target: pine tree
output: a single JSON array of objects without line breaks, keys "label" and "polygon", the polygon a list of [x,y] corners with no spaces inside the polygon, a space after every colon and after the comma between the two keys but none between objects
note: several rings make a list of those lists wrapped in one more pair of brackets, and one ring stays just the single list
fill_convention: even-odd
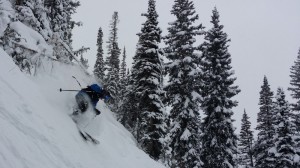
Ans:
[{"label": "pine tree", "polygon": [[193,2],[189,0],[175,0],[171,12],[176,18],[175,22],[169,23],[170,27],[168,29],[169,34],[165,38],[165,42],[167,46],[165,49],[166,56],[171,62],[166,65],[166,69],[169,76],[168,84],[165,88],[166,92],[166,103],[171,107],[170,114],[170,122],[171,120],[170,131],[168,136],[170,140],[170,147],[172,151],[170,158],[171,167],[185,168],[186,167],[200,167],[201,162],[199,157],[200,153],[200,123],[199,104],[200,98],[199,91],[195,85],[197,73],[197,56],[195,52],[196,48],[193,46],[197,35],[202,35],[202,25],[193,26],[194,22],[198,20],[198,16],[196,13]]},{"label": "pine tree", "polygon": [[291,96],[297,101],[295,104],[292,104],[292,109],[295,114],[294,116],[297,128],[297,132],[300,133],[300,47],[299,50],[298,55],[296,60],[291,68],[291,73],[290,78],[291,76],[291,82],[290,80],[291,87],[288,89],[292,92]]},{"label": "pine tree", "polygon": [[[292,120],[295,124],[296,128],[296,133],[295,133],[297,137],[296,136],[295,141],[296,145],[295,145],[298,156],[300,159],[300,47],[299,50],[298,55],[294,64],[291,68],[291,73],[290,78],[291,76],[291,82],[290,80],[291,87],[287,89],[289,89],[292,93],[291,95],[296,101],[296,103],[293,103],[292,106]],[[300,167],[300,163],[298,163],[299,168]]]},{"label": "pine tree", "polygon": [[260,107],[260,110],[258,114],[257,121],[257,125],[256,130],[258,130],[258,138],[254,148],[255,163],[255,167],[258,168],[274,168],[275,166],[275,158],[274,154],[270,153],[269,154],[269,149],[272,148],[272,147],[274,143],[273,138],[274,134],[273,119],[273,107],[272,103],[273,93],[271,90],[266,76],[264,76],[263,83],[262,87],[261,87],[259,103]]},{"label": "pine tree", "polygon": [[68,45],[71,46],[72,38],[71,40],[72,34],[72,32],[71,32],[75,25],[76,25],[80,24],[75,22],[71,19],[72,14],[76,13],[76,8],[80,5],[79,1],[67,0],[45,0],[45,5],[48,11],[48,16],[50,20],[50,26],[53,32],[58,34],[58,37]]},{"label": "pine tree", "polygon": [[[21,1],[11,1],[16,3],[14,6],[15,10],[11,9],[12,14],[10,17],[11,23],[2,23],[7,26],[7,27],[2,38],[4,42],[3,47],[6,52],[12,57],[15,62],[19,67],[21,71],[31,74],[33,74],[37,71],[35,71],[40,64],[40,56],[45,54],[36,50],[32,50],[31,46],[19,44],[22,41],[26,41],[25,37],[21,37],[17,30],[11,27],[11,24],[20,24],[14,21],[19,21],[28,27],[31,28],[41,34],[42,34],[46,41],[48,39],[51,33],[49,26],[49,22],[46,17],[46,12],[43,4],[43,0],[25,0]],[[7,11],[8,9],[4,9]],[[35,45],[39,45],[38,43]]]},{"label": "pine tree", "polygon": [[237,137],[234,133],[234,128],[232,124],[234,120],[231,118],[233,114],[232,108],[237,106],[238,102],[230,99],[234,96],[237,95],[240,91],[237,86],[233,85],[236,78],[232,77],[234,73],[231,66],[231,56],[228,50],[228,44],[229,40],[226,33],[222,30],[224,26],[219,24],[219,14],[216,8],[214,8],[211,22],[214,26],[205,34],[205,41],[201,46],[202,54],[200,62],[200,67],[202,72],[201,77],[202,77],[201,92],[203,99],[201,103],[202,109],[206,115],[204,119],[202,129],[203,133],[201,137],[202,143],[201,159],[203,162],[203,167],[208,168],[216,167],[221,168],[226,168],[235,167],[236,165],[234,158],[237,153]]},{"label": "pine tree", "polygon": [[87,52],[87,51],[91,49],[88,47],[86,47],[82,46],[81,48],[76,51],[74,51],[74,55],[78,57],[79,55],[80,57],[80,59],[79,60],[81,64],[82,64],[85,69],[88,69],[89,65],[88,64],[88,60],[83,57],[83,54]]},{"label": "pine tree", "polygon": [[120,61],[119,57],[121,52],[119,48],[117,40],[118,40],[118,30],[117,26],[119,22],[118,12],[114,12],[110,25],[110,29],[109,40],[107,41],[108,47],[107,45],[108,51],[108,55],[105,64],[106,64],[107,74],[105,78],[105,83],[106,89],[110,92],[112,97],[113,111],[118,111],[119,96],[117,95],[119,95],[118,90],[119,92],[119,79],[120,65]]},{"label": "pine tree", "polygon": [[283,90],[284,89],[278,88],[276,97],[276,101],[274,103],[274,124],[275,130],[274,141],[275,147],[268,152],[274,153],[272,154],[276,156],[276,162],[275,167],[278,168],[289,168],[294,166],[294,157],[296,153],[294,146],[295,146],[294,136],[295,132],[295,126],[290,117],[291,117],[291,112],[289,107],[289,103],[285,100],[285,94]]},{"label": "pine tree", "polygon": [[126,79],[126,71],[127,67],[126,62],[126,56],[127,58],[126,53],[126,49],[124,46],[123,52],[121,65],[120,72],[120,79],[121,81]]},{"label": "pine tree", "polygon": [[124,46],[123,52],[121,65],[120,72],[120,91],[119,96],[120,94],[120,101],[122,101],[118,104],[122,104],[123,102],[124,97],[126,90],[126,86],[128,83],[128,78],[129,72],[126,74],[127,67],[126,62],[126,57],[127,57],[126,53],[126,49]]},{"label": "pine tree", "polygon": [[137,130],[135,130],[136,137],[141,146],[150,156],[156,160],[160,159],[163,149],[163,145],[161,140],[165,135],[165,126],[164,122],[165,110],[162,100],[163,93],[162,80],[163,71],[162,67],[162,63],[160,59],[160,51],[159,44],[161,41],[161,30],[158,26],[158,22],[157,20],[158,16],[156,9],[155,0],[149,0],[148,5],[148,12],[141,15],[146,17],[146,21],[142,25],[141,32],[138,34],[139,38],[136,54],[133,59],[134,59],[132,70],[133,90],[138,101],[136,102],[138,109],[137,118]]},{"label": "pine tree", "polygon": [[53,33],[51,39],[49,40],[50,42],[54,47],[54,54],[58,60],[65,62],[69,62],[73,60],[72,55],[70,53],[72,49],[71,42],[72,44],[72,32],[71,32],[75,25],[80,25],[80,23],[77,23],[72,20],[71,17],[76,11],[76,8],[80,5],[79,1],[65,0],[46,0],[45,3],[45,7],[47,10],[47,15],[50,21],[50,27]]},{"label": "pine tree", "polygon": [[72,50],[72,31],[75,26],[81,26],[81,22],[74,22],[76,21],[72,20],[72,16],[75,12],[76,14],[76,9],[80,6],[80,2],[77,0],[63,0],[63,8],[65,13],[64,15],[66,18],[66,28],[63,29],[64,33],[64,40],[67,44]]},{"label": "pine tree", "polygon": [[35,54],[36,53],[31,50],[30,50],[23,46],[18,45],[17,43],[21,41],[21,37],[20,34],[13,29],[11,27],[9,23],[7,26],[7,27],[4,32],[3,37],[1,37],[1,41],[3,44],[3,48],[7,54],[8,54],[11,56],[15,63],[20,69],[22,71],[29,74],[32,74],[33,66],[33,62],[29,59],[31,59],[33,54]]},{"label": "pine tree", "polygon": [[87,69],[88,69],[89,65],[88,64],[88,59],[85,59],[82,54],[80,57],[80,61],[84,68]]},{"label": "pine tree", "polygon": [[120,72],[120,78],[119,93],[120,101],[118,105],[117,118],[119,121],[123,119],[121,118],[124,117],[124,112],[121,106],[123,106],[126,98],[125,96],[127,91],[127,87],[129,78],[129,71],[126,75],[126,51],[125,46],[123,50],[123,55]]},{"label": "pine tree", "polygon": [[100,80],[101,84],[104,80],[104,58],[103,53],[104,55],[103,50],[103,32],[101,26],[98,31],[97,44],[96,43],[97,47],[97,55],[96,62],[94,66],[94,74],[97,80]]},{"label": "pine tree", "polygon": [[253,139],[254,141],[253,135],[253,131],[251,131],[251,123],[249,120],[249,118],[245,110],[243,115],[241,128],[239,140],[239,144],[238,144],[240,152],[239,163],[239,165],[243,165],[247,168],[254,167],[252,150],[253,146]]},{"label": "pine tree", "polygon": [[[71,0],[60,1],[58,0],[15,0],[17,1],[10,1],[16,4],[14,6],[16,11],[16,15],[11,15],[11,24],[21,24],[14,21],[19,21],[28,27],[31,28],[42,35],[42,36],[48,44],[53,46],[54,54],[56,58],[63,62],[70,63],[73,57],[73,53],[71,45],[71,30],[76,23],[71,20],[71,15],[75,12],[75,8],[79,6],[79,2],[75,2]],[[4,41],[9,42],[4,44],[4,47],[8,54],[12,56],[14,60],[21,70],[29,73],[33,75],[41,64],[41,58],[45,57],[45,55],[50,53],[45,50],[41,51],[32,49],[33,48],[25,45],[16,44],[22,40],[26,41],[25,37],[21,37],[21,34],[18,34],[18,30],[15,30],[9,26],[7,28],[5,37],[3,37]],[[57,7],[57,4],[63,4],[58,6],[62,7],[60,12],[64,12],[69,15],[60,15],[63,13],[59,13],[59,19],[64,22],[68,26],[65,30],[61,32],[55,31],[54,27],[56,28],[61,26],[65,24],[58,24],[61,22],[52,22],[51,14],[53,7]],[[62,41],[67,38],[66,42],[70,46],[62,45]],[[40,46],[40,40],[35,44]],[[60,38],[59,33],[65,35]],[[51,55],[47,58],[53,59]]]},{"label": "pine tree", "polygon": [[32,28],[41,34],[42,34],[45,39],[48,40],[52,34],[52,32],[50,28],[50,24],[48,20],[46,10],[44,6],[44,0],[24,0],[22,1],[16,1],[16,5],[15,6],[17,13],[17,19],[21,21],[23,23]]},{"label": "pine tree", "polygon": [[137,118],[137,103],[135,102],[139,101],[135,98],[135,93],[133,90],[133,82],[131,74],[130,74],[128,70],[126,84],[126,88],[124,94],[121,106],[119,110],[118,117],[118,119],[124,126],[128,130],[133,133],[136,124]]}]

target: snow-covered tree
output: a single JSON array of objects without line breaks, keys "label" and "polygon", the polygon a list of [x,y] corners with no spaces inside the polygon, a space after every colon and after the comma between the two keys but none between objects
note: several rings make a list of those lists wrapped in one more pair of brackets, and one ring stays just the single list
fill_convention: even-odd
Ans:
[{"label": "snow-covered tree", "polygon": [[253,135],[253,131],[251,131],[251,123],[249,120],[249,118],[245,110],[244,111],[244,112],[241,125],[241,129],[239,137],[239,145],[238,143],[240,154],[238,161],[239,159],[239,165],[242,165],[247,168],[254,167],[252,148],[253,148],[253,139],[254,141]]},{"label": "snow-covered tree", "polygon": [[119,100],[119,92],[118,94],[119,88],[119,79],[120,65],[120,61],[119,57],[121,53],[121,51],[118,45],[118,30],[117,26],[119,22],[119,19],[118,12],[114,12],[110,25],[110,29],[109,38],[107,42],[108,55],[105,62],[106,66],[107,74],[105,78],[105,85],[106,89],[110,92],[112,97],[113,111],[117,111]]},{"label": "snow-covered tree", "polygon": [[[291,80],[290,82],[291,86],[289,89],[292,93],[291,95],[297,102],[293,104],[292,105],[292,109],[295,114],[294,115],[295,120],[297,128],[297,132],[300,133],[300,47],[299,50],[298,55],[294,64],[291,68],[291,73],[290,78],[291,76]],[[300,148],[300,145],[299,146]]]},{"label": "snow-covered tree", "polygon": [[71,36],[72,38],[72,29],[73,29],[75,25],[80,25],[80,23],[76,23],[76,22],[72,20],[71,16],[76,12],[76,8],[80,5],[79,1],[67,0],[45,0],[45,7],[47,10],[47,15],[50,21],[50,27],[53,33],[51,38],[49,41],[54,47],[54,54],[58,60],[65,62],[69,62],[73,60],[72,55],[70,52],[72,52],[72,47],[71,45],[72,41]]},{"label": "snow-covered tree", "polygon": [[[295,133],[297,137],[295,139],[296,147],[296,151],[298,155],[298,158],[300,158],[300,49],[299,47],[298,55],[294,64],[291,68],[291,73],[290,78],[291,76],[291,82],[290,80],[291,87],[287,88],[293,93],[291,94],[292,98],[296,100],[296,103],[293,103],[292,106],[292,117],[294,122],[296,126],[296,133]],[[300,167],[300,163],[298,163],[299,168]]]},{"label": "snow-covered tree", "polygon": [[72,50],[72,32],[72,31],[75,26],[81,26],[81,22],[77,22],[73,20],[72,21],[72,16],[75,12],[76,14],[76,10],[80,5],[80,4],[79,0],[63,0],[63,8],[65,13],[66,21],[66,27],[64,31],[64,41],[66,41],[67,45],[69,45]]},{"label": "snow-covered tree", "polygon": [[86,70],[87,68],[88,70],[89,65],[88,64],[88,59],[85,59],[82,54],[80,57],[80,62]]},{"label": "snow-covered tree", "polygon": [[76,12],[76,8],[80,5],[79,1],[67,0],[45,0],[45,5],[48,11],[48,16],[51,23],[50,26],[53,32],[57,33],[59,38],[64,41],[67,45],[71,46],[72,38],[71,40],[72,34],[71,30],[75,27],[74,26],[79,24],[72,20],[71,16]]},{"label": "snow-covered tree", "polygon": [[100,80],[101,84],[104,80],[104,69],[105,71],[104,67],[103,44],[103,32],[101,26],[98,31],[97,44],[96,43],[97,47],[97,55],[96,62],[94,66],[94,74],[97,80]]},{"label": "snow-covered tree", "polygon": [[[10,16],[11,21],[8,23],[2,23],[9,26],[1,26],[6,28],[4,34],[1,38],[3,43],[3,48],[14,60],[21,70],[29,73],[33,75],[41,64],[41,59],[45,58],[53,60],[58,60],[69,64],[74,58],[74,53],[71,46],[71,31],[76,23],[71,20],[71,16],[79,5],[79,2],[68,0],[63,1],[59,0],[15,0],[17,1],[9,1],[14,3],[15,14]],[[51,16],[58,16],[52,18]],[[49,48],[54,47],[53,50]],[[50,47],[46,45],[50,45]]]},{"label": "snow-covered tree", "polygon": [[229,40],[226,33],[223,30],[223,25],[220,25],[219,20],[219,13],[216,8],[214,8],[211,22],[213,26],[210,30],[206,32],[205,41],[201,46],[202,54],[200,61],[201,75],[202,80],[201,87],[201,92],[203,99],[201,103],[202,109],[206,115],[204,119],[203,118],[202,129],[203,133],[201,137],[202,146],[201,159],[203,163],[203,167],[208,168],[216,167],[221,168],[228,168],[236,166],[235,160],[235,156],[237,153],[237,137],[234,132],[235,129],[232,124],[234,120],[232,118],[233,113],[232,108],[237,106],[238,102],[231,99],[240,92],[238,86],[234,86],[235,77],[231,77],[234,75],[231,64],[231,56],[228,50],[229,45],[228,44]]},{"label": "snow-covered tree", "polygon": [[[5,1],[1,0],[0,3],[1,16],[2,20],[1,33],[1,44],[6,52],[12,57],[14,61],[19,67],[22,71],[31,74],[35,72],[36,67],[40,65],[39,57],[45,54],[40,52],[38,48],[40,48],[31,46],[33,41],[36,40],[36,44],[32,44],[37,46],[43,41],[49,37],[46,32],[51,35],[51,31],[46,30],[49,23],[46,18],[46,12],[44,8],[42,0],[32,1],[34,0],[12,1]],[[27,32],[30,31],[29,35],[35,34],[35,40],[28,39],[23,32]],[[41,37],[38,33],[46,36]],[[15,3],[12,7],[11,2]],[[43,46],[39,47],[43,49]]]},{"label": "snow-covered tree", "polygon": [[273,109],[273,104],[272,100],[273,96],[273,92],[271,90],[266,76],[264,76],[263,83],[261,87],[259,103],[260,107],[260,110],[258,114],[257,121],[257,125],[256,130],[259,130],[258,135],[256,143],[254,149],[255,163],[255,167],[258,168],[274,168],[275,166],[275,157],[273,153],[269,153],[269,149],[274,145],[274,141],[273,138],[275,130],[274,131],[273,120],[274,116]]},{"label": "snow-covered tree", "polygon": [[163,71],[162,64],[160,57],[160,51],[159,44],[161,41],[161,30],[158,26],[158,16],[156,9],[155,0],[149,0],[148,5],[148,12],[141,15],[146,17],[146,21],[142,25],[141,32],[138,34],[139,38],[137,46],[136,54],[133,59],[134,60],[131,75],[134,82],[133,85],[133,91],[138,101],[136,103],[138,108],[137,115],[137,130],[135,130],[137,139],[141,146],[150,156],[156,160],[160,159],[163,148],[163,144],[161,139],[165,136],[166,126],[164,123],[165,115],[165,109],[162,100],[163,93],[162,80]]},{"label": "snow-covered tree", "polygon": [[83,57],[83,54],[87,52],[87,51],[91,49],[88,47],[86,47],[82,46],[81,48],[76,51],[74,51],[74,55],[78,56],[76,57],[80,56],[80,59],[79,60],[81,64],[82,64],[85,69],[88,69],[89,65],[88,64],[88,60]]},{"label": "snow-covered tree", "polygon": [[198,20],[198,16],[195,10],[193,1],[189,0],[175,0],[174,4],[170,13],[175,16],[176,20],[170,23],[169,22],[168,34],[165,38],[165,43],[167,47],[165,49],[165,55],[171,61],[165,66],[169,77],[168,84],[165,88],[166,92],[166,103],[171,107],[170,114],[170,131],[168,136],[170,140],[170,147],[172,150],[171,157],[171,167],[177,167],[181,168],[188,167],[200,167],[201,163],[199,155],[200,155],[200,124],[199,103],[200,99],[199,90],[195,85],[197,74],[197,56],[195,52],[196,48],[194,44],[196,41],[196,36],[203,34],[202,25],[194,25],[194,22]]},{"label": "snow-covered tree", "polygon": [[275,131],[274,138],[274,142],[275,146],[268,151],[276,156],[276,162],[275,167],[278,168],[287,168],[296,167],[296,163],[294,163],[294,159],[296,152],[294,146],[295,148],[294,134],[295,136],[295,126],[291,119],[291,111],[289,107],[289,103],[285,100],[285,94],[283,90],[284,89],[278,88],[276,97],[276,101],[274,103],[274,122],[273,120]]},{"label": "snow-covered tree", "polygon": [[122,60],[120,70],[120,79],[121,81],[126,79],[126,69],[127,71],[126,59],[127,55],[126,54],[126,48],[124,47],[122,56]]},{"label": "snow-covered tree", "polygon": [[20,34],[10,27],[10,25],[9,23],[7,27],[5,30],[2,39],[1,37],[1,41],[3,44],[3,48],[13,59],[15,63],[20,69],[22,71],[27,73],[32,74],[33,65],[30,59],[32,55],[36,54],[36,52],[27,48],[24,47],[18,44],[21,42],[22,36],[21,38]]},{"label": "snow-covered tree", "polygon": [[134,133],[135,128],[136,128],[138,116],[137,117],[138,111],[138,107],[137,109],[138,104],[135,102],[138,102],[138,99],[134,96],[136,96],[134,91],[133,90],[133,85],[134,81],[132,79],[131,73],[130,75],[128,70],[127,76],[126,85],[124,94],[120,108],[118,114],[118,119],[124,126],[126,128],[131,132]]},{"label": "snow-covered tree", "polygon": [[[126,92],[127,92],[126,88],[127,84],[128,86],[129,72],[127,74],[126,69],[127,71],[126,59],[127,55],[126,54],[126,48],[124,47],[122,56],[122,60],[120,70],[120,82],[119,87],[120,85],[119,89],[120,89],[119,93],[120,101],[118,105],[118,106],[122,106],[123,102],[124,104],[125,96]],[[117,112],[119,116],[120,117],[121,117],[121,113],[124,113],[121,110],[121,108],[118,108],[118,112]]]},{"label": "snow-covered tree", "polygon": [[32,28],[41,34],[47,41],[52,35],[52,31],[50,27],[50,23],[47,17],[47,13],[46,9],[44,5],[44,0],[25,0],[21,1],[16,1],[15,7],[17,12],[17,19],[28,26]]}]

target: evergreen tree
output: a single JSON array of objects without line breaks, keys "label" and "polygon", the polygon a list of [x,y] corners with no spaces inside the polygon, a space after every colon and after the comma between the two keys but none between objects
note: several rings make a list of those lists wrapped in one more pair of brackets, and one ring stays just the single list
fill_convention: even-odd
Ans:
[{"label": "evergreen tree", "polygon": [[254,167],[252,150],[253,146],[253,131],[251,131],[251,123],[249,120],[249,118],[245,110],[243,115],[241,128],[239,140],[239,145],[240,154],[239,161],[239,165],[242,165],[246,167],[246,168],[253,167]]},{"label": "evergreen tree", "polygon": [[88,69],[89,65],[88,64],[88,59],[85,59],[82,54],[80,57],[80,61],[84,68],[87,69]]},{"label": "evergreen tree", "polygon": [[117,116],[118,120],[123,120],[120,118],[124,117],[124,113],[123,110],[125,110],[121,108],[124,104],[125,99],[126,99],[125,95],[126,95],[128,82],[129,76],[129,71],[126,75],[126,51],[125,46],[123,50],[123,55],[120,72],[120,78],[119,93],[120,101],[118,105],[120,106],[119,108],[118,106]]},{"label": "evergreen tree", "polygon": [[96,62],[94,66],[94,74],[96,78],[96,79],[100,80],[101,84],[104,80],[104,58],[103,53],[104,55],[103,50],[103,32],[101,26],[98,31],[97,44],[96,43],[97,47],[97,57]]},{"label": "evergreen tree", "polygon": [[171,12],[176,18],[175,22],[169,23],[170,27],[168,29],[169,34],[165,38],[165,42],[167,46],[165,49],[166,56],[171,62],[166,65],[166,69],[169,76],[168,84],[165,88],[166,92],[166,103],[171,107],[170,114],[170,130],[168,136],[170,140],[170,147],[172,150],[170,158],[171,167],[185,168],[186,167],[200,167],[201,162],[199,157],[200,153],[200,124],[199,103],[200,99],[199,90],[195,87],[197,72],[197,56],[195,52],[196,48],[192,45],[195,43],[196,36],[202,34],[202,25],[193,26],[194,22],[198,20],[198,16],[196,13],[193,2],[189,0],[175,0]]},{"label": "evergreen tree", "polygon": [[108,55],[105,64],[106,64],[107,74],[105,80],[105,85],[107,90],[111,93],[112,99],[113,109],[111,110],[116,111],[118,111],[119,96],[117,95],[119,95],[118,90],[119,92],[119,79],[120,65],[120,61],[119,57],[121,52],[119,48],[117,40],[118,40],[118,36],[117,34],[118,30],[117,26],[119,22],[118,12],[114,12],[110,25],[110,30],[109,39],[107,42],[108,46]]},{"label": "evergreen tree", "polygon": [[88,69],[89,65],[88,64],[88,60],[84,58],[83,59],[83,54],[87,52],[87,51],[91,49],[88,47],[86,47],[82,46],[79,50],[75,51],[74,50],[74,55],[78,57],[79,56],[80,56],[80,60],[79,60],[81,64],[82,64],[85,69]]},{"label": "evergreen tree", "polygon": [[123,52],[121,65],[120,72],[120,79],[121,81],[126,79],[126,71],[127,67],[126,62],[126,56],[127,58],[126,53],[126,49],[124,46]]},{"label": "evergreen tree", "polygon": [[[291,73],[290,78],[291,76],[291,82],[290,80],[291,87],[287,89],[289,89],[292,93],[291,95],[296,101],[296,103],[293,103],[292,106],[292,120],[295,124],[296,128],[296,133],[295,131],[296,136],[295,141],[296,145],[295,145],[298,156],[300,159],[300,47],[299,50],[298,55],[294,64],[291,68]],[[300,164],[299,162],[297,166],[299,166],[300,168]]]},{"label": "evergreen tree", "polygon": [[291,95],[297,102],[293,104],[292,105],[292,109],[295,114],[294,116],[297,128],[297,132],[300,133],[300,47],[299,50],[298,55],[296,60],[291,68],[291,73],[290,78],[291,76],[291,80],[290,82],[291,86],[289,89],[292,93]]},{"label": "evergreen tree", "polygon": [[[46,54],[48,58],[53,59],[49,54],[51,53],[46,50],[37,50],[27,45],[23,45],[20,43],[22,40],[27,41],[26,37],[22,37],[22,33],[18,34],[18,30],[14,29],[15,26],[10,26],[13,24],[20,24],[14,21],[19,21],[28,27],[31,28],[42,35],[42,36],[48,44],[53,46],[54,52],[54,56],[61,61],[68,63],[72,60],[74,55],[72,50],[71,43],[71,37],[70,33],[75,24],[71,19],[71,14],[75,13],[75,8],[80,4],[71,0],[62,1],[56,0],[15,0],[17,1],[10,1],[16,4],[14,6],[16,11],[15,15],[11,15],[11,22],[7,27],[5,31],[5,35],[2,37],[5,42],[3,47],[8,54],[13,57],[14,60],[21,70],[27,72],[31,74],[36,72],[37,68],[41,65],[41,58],[45,57]],[[65,17],[60,13],[63,12],[68,13],[66,23],[68,27],[65,32],[56,32],[54,28],[64,25],[59,22],[52,22],[51,15],[51,11],[56,11],[51,7],[57,7],[57,4],[63,4],[58,6],[63,7],[61,11],[59,11],[59,19],[64,21]],[[59,33],[64,34],[64,36],[60,38]],[[40,39],[36,44],[37,46],[40,45]],[[68,39],[64,42],[63,41],[64,39]],[[66,42],[69,46],[65,44]],[[62,38],[67,37],[69,38]]]},{"label": "evergreen tree", "polygon": [[23,23],[32,28],[41,34],[42,34],[47,41],[52,34],[52,32],[50,28],[50,23],[48,20],[46,10],[44,6],[44,0],[24,0],[22,1],[16,1],[16,5],[15,6],[17,13],[17,19],[21,21]]},{"label": "evergreen tree", "polygon": [[272,103],[273,93],[271,90],[266,76],[264,76],[263,83],[262,87],[261,87],[259,103],[260,107],[260,110],[258,114],[257,121],[257,125],[256,130],[258,130],[258,137],[257,141],[255,145],[254,153],[255,159],[255,167],[258,168],[274,168],[275,166],[275,158],[274,154],[270,153],[269,154],[269,149],[274,145],[273,136],[274,136],[273,117],[273,107]]},{"label": "evergreen tree", "polygon": [[72,44],[72,32],[71,32],[75,25],[80,25],[80,23],[76,23],[71,19],[71,15],[75,13],[76,12],[76,8],[80,5],[79,1],[67,0],[46,0],[45,2],[45,6],[47,10],[47,14],[50,21],[50,27],[53,33],[50,42],[54,47],[54,54],[56,58],[64,62],[69,62],[73,60],[72,55],[70,53],[72,49],[71,42]]},{"label": "evergreen tree", "polygon": [[33,66],[33,62],[29,59],[31,59],[33,54],[35,54],[35,51],[30,50],[23,46],[17,44],[21,41],[22,38],[18,32],[11,28],[10,24],[8,24],[8,25],[4,32],[3,37],[1,37],[1,40],[3,44],[3,48],[7,54],[8,53],[11,56],[15,63],[20,69],[22,71],[27,73],[32,74]]},{"label": "evergreen tree", "polygon": [[135,98],[135,93],[133,90],[133,82],[131,74],[130,75],[128,70],[127,76],[126,85],[124,94],[121,106],[119,110],[118,117],[118,119],[124,126],[126,128],[131,132],[132,132],[133,134],[137,119],[137,103],[135,102],[139,101]]},{"label": "evergreen tree", "polygon": [[[5,9],[5,11],[11,11],[10,19],[10,23],[4,23],[2,24],[7,25],[6,29],[2,38],[3,42],[3,47],[6,52],[12,57],[14,61],[19,67],[21,71],[31,74],[35,73],[35,71],[40,64],[40,56],[44,55],[45,52],[40,52],[37,50],[33,50],[31,46],[25,45],[21,45],[27,43],[26,39],[19,34],[19,31],[14,28],[16,26],[10,26],[13,24],[19,24],[14,21],[19,21],[28,27],[42,34],[46,41],[50,37],[51,31],[49,28],[49,22],[46,17],[46,12],[43,4],[44,0],[24,0],[22,1],[11,1],[16,3],[14,6],[15,10],[11,9]],[[39,46],[39,43],[35,44]]]},{"label": "evergreen tree", "polygon": [[72,16],[75,12],[76,14],[76,9],[80,6],[80,2],[77,0],[63,0],[63,8],[65,13],[64,15],[66,18],[66,28],[63,29],[64,33],[63,39],[72,50],[72,31],[75,26],[81,26],[81,22],[74,22],[76,21],[72,20]]},{"label": "evergreen tree", "polygon": [[57,33],[57,36],[69,46],[71,46],[71,45],[72,39],[71,41],[72,34],[71,32],[75,25],[76,25],[80,24],[75,22],[71,19],[72,14],[76,13],[76,8],[80,5],[79,1],[67,0],[45,0],[45,5],[48,11],[48,16],[50,20],[50,26],[53,32]]},{"label": "evergreen tree", "polygon": [[269,151],[269,152],[273,153],[276,157],[276,162],[275,167],[278,168],[290,168],[294,166],[294,155],[295,157],[296,152],[294,148],[295,144],[294,137],[295,131],[295,127],[294,123],[290,120],[291,114],[289,104],[285,99],[285,95],[283,90],[280,88],[278,88],[276,97],[276,101],[274,103],[274,119],[275,133],[274,137],[275,147],[274,149]]},{"label": "evergreen tree", "polygon": [[219,24],[219,14],[216,8],[213,10],[212,21],[213,27],[205,34],[205,41],[201,46],[202,54],[200,62],[201,74],[202,81],[201,88],[201,92],[203,99],[201,103],[202,109],[206,115],[204,119],[202,129],[203,133],[201,137],[202,143],[201,159],[203,162],[203,167],[208,168],[216,167],[221,168],[226,168],[235,167],[236,165],[234,158],[237,153],[237,137],[234,133],[234,128],[232,124],[234,120],[231,118],[233,114],[232,108],[237,106],[238,102],[230,99],[234,96],[237,95],[240,91],[237,86],[233,85],[236,78],[232,77],[234,73],[231,66],[231,56],[228,50],[228,44],[229,40],[226,33],[222,30],[224,26]]},{"label": "evergreen tree", "polygon": [[148,5],[148,12],[141,15],[147,18],[141,29],[141,33],[138,34],[139,38],[136,54],[133,59],[134,59],[132,70],[133,86],[133,90],[138,101],[136,103],[138,108],[137,130],[135,130],[137,139],[141,146],[150,156],[156,160],[160,159],[163,148],[163,144],[161,140],[165,135],[165,127],[164,121],[165,109],[162,100],[163,93],[162,80],[163,71],[162,67],[162,63],[160,59],[160,53],[159,44],[161,40],[161,30],[158,26],[158,22],[157,20],[158,16],[156,9],[155,0],[149,0]]}]

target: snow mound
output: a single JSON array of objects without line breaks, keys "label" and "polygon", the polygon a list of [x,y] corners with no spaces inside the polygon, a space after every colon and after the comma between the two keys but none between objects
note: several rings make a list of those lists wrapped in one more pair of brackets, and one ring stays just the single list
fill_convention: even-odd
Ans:
[{"label": "snow mound", "polygon": [[127,130],[115,120],[113,114],[106,106],[104,102],[99,102],[97,107],[102,113],[93,120],[86,128],[90,133],[101,142],[97,146],[89,142],[85,142],[79,134],[75,124],[69,116],[71,112],[76,92],[59,92],[58,88],[69,89],[78,89],[80,88],[71,75],[75,75],[83,87],[93,82],[93,79],[85,74],[77,66],[68,66],[58,63],[43,62],[44,71],[41,71],[36,77],[27,76],[21,72],[8,55],[0,47],[0,130],[1,134],[0,139],[0,168],[23,168],[27,167],[34,168],[133,168],[164,168],[161,164],[153,160],[141,150],[136,147],[135,141]]}]

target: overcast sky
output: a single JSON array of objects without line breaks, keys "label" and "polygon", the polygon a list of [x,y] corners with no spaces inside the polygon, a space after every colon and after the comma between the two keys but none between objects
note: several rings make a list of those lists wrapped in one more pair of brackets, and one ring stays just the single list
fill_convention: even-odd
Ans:
[{"label": "overcast sky", "polygon": [[[273,91],[276,92],[277,87],[282,87],[286,90],[289,85],[289,80],[290,68],[295,60],[300,46],[300,0],[289,0],[285,1],[281,0],[194,0],[196,11],[199,15],[199,19],[198,23],[202,23],[208,30],[211,26],[210,21],[213,7],[216,6],[220,14],[220,21],[224,26],[224,30],[228,35],[231,40],[229,50],[232,56],[232,66],[236,73],[237,80],[236,83],[241,89],[241,93],[233,98],[239,101],[239,106],[234,109],[236,122],[234,124],[237,128],[237,133],[239,133],[240,122],[244,107],[251,118],[252,128],[256,126],[257,113],[259,110],[258,104],[260,88],[265,74],[268,78],[269,82]],[[136,43],[138,39],[136,33],[140,32],[141,25],[146,19],[140,15],[147,11],[148,0],[81,0],[81,5],[78,9],[74,17],[75,21],[83,21],[83,27],[75,28],[73,39],[74,50],[84,46],[92,48],[88,53],[84,55],[89,61],[90,66],[93,67],[96,59],[96,46],[97,34],[99,27],[102,27],[104,35],[104,41],[108,40],[109,25],[113,12],[118,10],[120,19],[119,28],[119,44],[120,48],[126,47],[128,59],[128,65],[131,66],[133,56],[135,52]],[[159,25],[163,31],[163,35],[167,35],[168,22],[174,21],[174,17],[169,13],[175,0],[157,0],[157,11],[159,15]],[[198,41],[202,41],[203,37],[199,37]],[[286,92],[289,96],[290,92]]]}]

